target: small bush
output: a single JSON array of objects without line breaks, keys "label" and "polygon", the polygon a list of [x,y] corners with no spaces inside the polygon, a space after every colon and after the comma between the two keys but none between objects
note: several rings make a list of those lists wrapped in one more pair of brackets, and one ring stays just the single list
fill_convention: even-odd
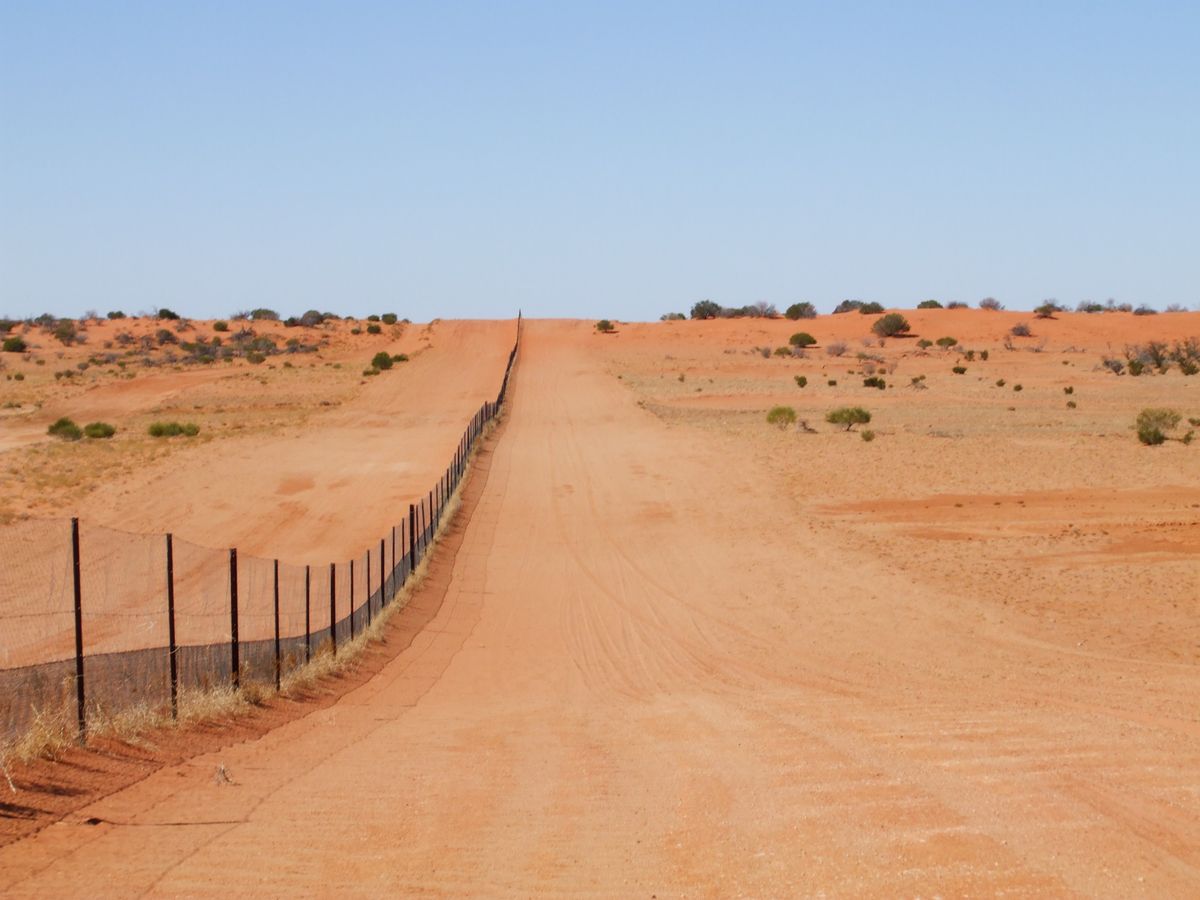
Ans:
[{"label": "small bush", "polygon": [[363,370],[363,376],[375,376],[380,374],[380,370],[374,367],[370,367]]},{"label": "small bush", "polygon": [[946,304],[946,308],[951,310],[964,309],[970,308],[968,303],[961,301],[952,301]]},{"label": "small bush", "polygon": [[857,424],[868,424],[871,420],[871,413],[861,407],[841,407],[828,412],[825,418],[828,423],[844,425],[846,431],[850,431]]},{"label": "small bush", "polygon": [[941,348],[947,349],[958,344],[957,338],[946,336],[944,337],[940,337],[934,342]]},{"label": "small bush", "polygon": [[1157,315],[1158,311],[1152,307],[1146,305],[1142,305],[1133,310],[1133,316]]},{"label": "small bush", "polygon": [[381,315],[381,321],[387,325],[395,325],[398,320],[397,314],[388,312]]},{"label": "small bush", "polygon": [[18,353],[22,353],[26,351],[27,345],[23,338],[14,335],[7,338],[3,341],[2,348],[3,352]]},{"label": "small bush", "polygon": [[827,386],[836,387],[838,383],[836,379],[828,379],[827,382]]},{"label": "small bush", "polygon": [[1023,385],[1019,383],[1013,386],[1013,392],[1019,392],[1023,391]]},{"label": "small bush", "polygon": [[392,368],[393,364],[393,360],[390,354],[384,351],[380,351],[374,355],[371,361],[371,366],[380,370],[387,370]]},{"label": "small bush", "polygon": [[402,353],[392,355],[392,362],[405,362],[409,361],[409,355]]},{"label": "small bush", "polygon": [[1145,408],[1138,414],[1135,424],[1138,438],[1143,444],[1150,445],[1162,444],[1167,438],[1166,432],[1173,430],[1179,423],[1182,417],[1176,410],[1162,408]]},{"label": "small bush", "polygon": [[880,303],[871,301],[861,304],[858,309],[860,313],[865,315],[870,314],[878,315],[884,312],[884,307]]},{"label": "small bush", "polygon": [[367,317],[368,322],[379,322],[381,317],[377,314],[372,314]]},{"label": "small bush", "polygon": [[229,332],[229,327],[228,322],[223,320],[218,320],[213,323],[213,330],[217,332]]},{"label": "small bush", "polygon": [[918,348],[922,349],[926,349],[933,346],[933,342],[927,339],[921,338],[923,339],[918,340],[917,343]]},{"label": "small bush", "polygon": [[597,322],[595,327],[597,331],[603,334],[608,334],[613,332],[616,330],[614,325],[610,320],[602,319]]},{"label": "small bush", "polygon": [[938,301],[934,299],[928,299],[918,303],[917,309],[942,309],[943,305]]},{"label": "small bush", "polygon": [[1128,370],[1130,375],[1136,377],[1141,375],[1145,370],[1145,363],[1138,359],[1133,359],[1128,362]]},{"label": "small bush", "polygon": [[779,346],[773,352],[776,357],[792,357],[792,348],[785,346]]},{"label": "small bush", "polygon": [[1056,313],[1061,311],[1060,307],[1052,301],[1047,301],[1034,309],[1035,316],[1040,319],[1053,319]]},{"label": "small bush", "polygon": [[160,308],[156,315],[159,320],[180,320],[180,315],[167,308]]},{"label": "small bush", "polygon": [[1021,322],[1012,326],[1010,332],[1013,336],[1020,337],[1029,337],[1033,335],[1030,327],[1027,323]]},{"label": "small bush", "polygon": [[350,335],[359,335],[362,333],[362,329],[358,327],[355,327],[350,330]]},{"label": "small bush", "polygon": [[367,326],[366,330],[368,334],[374,335],[381,334],[382,330],[382,326],[376,323],[372,323]]},{"label": "small bush", "polygon": [[277,311],[267,308],[256,308],[250,312],[249,317],[253,320],[277,321],[279,318]]},{"label": "small bush", "polygon": [[798,332],[791,335],[789,339],[789,344],[794,347],[804,348],[817,344],[816,338],[807,332]]},{"label": "small bush", "polygon": [[660,316],[660,321],[679,321],[686,320],[686,317],[682,312],[669,312]]},{"label": "small bush", "polygon": [[861,432],[861,439],[865,442],[870,442],[874,440],[877,434],[872,430],[866,429]]},{"label": "small bush", "polygon": [[110,424],[102,422],[93,422],[87,424],[83,430],[86,437],[93,439],[105,439],[112,438],[116,432],[116,428]]},{"label": "small bush", "polygon": [[985,349],[985,350],[980,351],[980,359],[983,361],[987,361],[989,358],[989,351]]},{"label": "small bush", "polygon": [[797,320],[802,319],[815,318],[818,313],[811,302],[802,301],[791,305],[787,308],[784,314],[789,320]]},{"label": "small bush", "polygon": [[49,435],[54,436],[66,441],[78,441],[83,435],[83,431],[70,418],[62,417],[48,427],[47,432]]},{"label": "small bush", "polygon": [[25,376],[22,372],[18,372],[13,374],[12,379],[19,382],[25,380]]},{"label": "small bush", "polygon": [[110,320],[118,320],[126,318],[126,314],[122,311],[118,310],[114,310],[107,313],[107,318]]},{"label": "small bush", "polygon": [[995,383],[996,386],[1001,388],[1006,385],[1006,380],[1000,377]]},{"label": "small bush", "polygon": [[964,355],[967,362],[973,362],[975,358],[975,350],[966,350]]},{"label": "small bush", "polygon": [[774,406],[768,413],[766,417],[768,424],[775,425],[783,431],[796,422],[796,412],[791,406]]},{"label": "small bush", "polygon": [[889,313],[876,320],[872,325],[872,332],[881,337],[891,337],[909,333],[910,325],[906,318],[899,313]]},{"label": "small bush", "polygon": [[979,302],[979,308],[982,309],[992,311],[998,311],[1004,309],[1003,305],[997,300],[995,298],[987,297]]},{"label": "small bush", "polygon": [[874,376],[863,378],[863,387],[876,388],[882,390],[886,388],[886,382],[882,377]]},{"label": "small bush", "polygon": [[1073,386],[1065,386],[1063,389],[1064,394],[1069,395],[1073,394],[1074,390]]},{"label": "small bush", "polygon": [[807,376],[799,375],[794,376],[794,380],[796,384],[799,388],[806,388],[808,381],[806,377]]},{"label": "small bush", "polygon": [[245,357],[248,362],[254,365],[259,365],[266,361],[266,355],[257,351],[251,351],[246,353]]},{"label": "small bush", "polygon": [[1074,400],[1069,400],[1066,404],[1067,408],[1072,409],[1077,408],[1077,404]]},{"label": "small bush", "polygon": [[181,423],[172,421],[170,422],[156,422],[151,424],[148,429],[149,436],[155,437],[196,436],[200,430],[199,426],[194,423]]},{"label": "small bush", "polygon": [[848,347],[846,343],[841,341],[836,341],[826,345],[826,353],[831,356],[836,357],[841,357],[848,351]]},{"label": "small bush", "polygon": [[952,366],[952,372],[957,375],[962,375],[966,373],[967,369],[965,366]]}]

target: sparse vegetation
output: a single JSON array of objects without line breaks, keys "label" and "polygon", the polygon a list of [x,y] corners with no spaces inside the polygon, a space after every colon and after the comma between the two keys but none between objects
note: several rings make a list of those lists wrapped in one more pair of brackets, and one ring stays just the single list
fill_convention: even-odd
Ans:
[{"label": "sparse vegetation", "polygon": [[825,418],[830,424],[845,425],[844,430],[851,431],[856,424],[868,424],[871,420],[871,413],[862,407],[840,407],[827,413]]},{"label": "sparse vegetation", "polygon": [[366,332],[371,335],[376,335],[381,334],[382,330],[382,325],[375,323],[371,323],[367,325]]},{"label": "sparse vegetation", "polygon": [[371,367],[381,371],[391,369],[394,363],[391,355],[385,351],[378,351],[372,358],[371,363]]},{"label": "sparse vegetation", "polygon": [[884,309],[883,305],[877,302],[872,301],[861,304],[858,310],[860,313],[866,315],[871,314],[875,315],[883,313]]},{"label": "sparse vegetation", "polygon": [[910,330],[910,325],[906,318],[900,313],[889,313],[876,320],[872,326],[872,332],[880,337],[892,337],[907,334]]},{"label": "sparse vegetation", "polygon": [[1010,330],[1011,335],[1017,337],[1032,337],[1032,332],[1030,326],[1024,322],[1020,322],[1012,326]]},{"label": "sparse vegetation", "polygon": [[1181,420],[1182,415],[1173,409],[1163,408],[1145,408],[1138,414],[1135,424],[1137,435],[1140,442],[1147,445],[1159,445],[1167,440],[1167,433],[1175,429]]},{"label": "sparse vegetation", "polygon": [[804,348],[817,344],[816,338],[807,332],[798,332],[791,335],[789,339],[789,344],[794,347]]},{"label": "sparse vegetation", "polygon": [[113,437],[116,432],[116,428],[109,423],[101,422],[93,422],[85,425],[83,431],[85,436],[91,439],[108,439]]},{"label": "sparse vegetation", "polygon": [[861,432],[861,439],[865,442],[870,442],[874,440],[877,434],[872,430],[866,429]]},{"label": "sparse vegetation", "polygon": [[1013,385],[1013,392],[1019,392],[1023,391],[1023,385],[1019,383]]},{"label": "sparse vegetation", "polygon": [[180,423],[175,421],[165,422],[153,422],[148,429],[148,434],[153,437],[173,437],[182,435],[190,437],[195,436],[199,433],[200,429],[196,423]]},{"label": "sparse vegetation", "polygon": [[848,350],[848,345],[842,341],[835,341],[830,343],[826,347],[826,352],[829,356],[840,357],[844,355]]},{"label": "sparse vegetation", "polygon": [[669,312],[660,316],[660,321],[679,321],[686,320],[686,317],[682,312]]},{"label": "sparse vegetation", "polygon": [[48,427],[47,434],[51,436],[57,437],[65,441],[78,441],[83,435],[83,431],[74,421],[67,417],[61,417]]},{"label": "sparse vegetation", "polygon": [[964,375],[968,369],[964,366],[959,365],[952,367],[952,372],[957,375]]},{"label": "sparse vegetation", "polygon": [[181,317],[173,311],[167,308],[161,308],[157,310],[156,317],[161,320],[179,320]]},{"label": "sparse vegetation", "polygon": [[795,409],[789,406],[780,405],[774,407],[767,413],[766,420],[769,424],[774,425],[782,430],[785,430],[796,422],[796,413]]},{"label": "sparse vegetation", "polygon": [[1004,309],[1004,307],[997,299],[990,297],[986,297],[979,302],[979,308],[982,309],[992,311],[999,311]]},{"label": "sparse vegetation", "polygon": [[882,377],[874,376],[863,378],[863,387],[874,388],[882,390],[886,388],[886,381]]},{"label": "sparse vegetation", "polygon": [[794,380],[797,386],[802,389],[807,386],[808,380],[806,376],[800,375],[794,376]]},{"label": "sparse vegetation", "polygon": [[1052,300],[1048,300],[1043,303],[1034,309],[1035,316],[1040,319],[1053,319],[1056,313],[1060,312],[1061,308]]},{"label": "sparse vegetation", "polygon": [[17,335],[13,335],[4,339],[2,346],[3,352],[14,353],[22,353],[27,351],[27,345],[23,338]]}]

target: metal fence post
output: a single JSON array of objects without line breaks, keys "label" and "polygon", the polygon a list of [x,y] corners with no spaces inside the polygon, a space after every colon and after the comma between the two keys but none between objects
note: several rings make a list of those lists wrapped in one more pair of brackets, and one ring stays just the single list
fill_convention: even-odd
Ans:
[{"label": "metal fence post", "polygon": [[336,563],[330,562],[330,634],[332,653],[336,657],[337,642],[336,635]]},{"label": "metal fence post", "polygon": [[415,541],[416,527],[416,510],[415,505],[410,503],[409,508],[409,571],[407,574],[411,573],[416,564],[416,545]]},{"label": "metal fence post", "polygon": [[274,638],[275,676],[275,687],[278,692],[281,687],[281,651],[280,628],[279,559],[274,559],[273,584]]},{"label": "metal fence post", "polygon": [[[385,556],[385,540],[381,538],[380,543],[379,559],[380,579],[380,611],[382,614],[386,593]],[[393,542],[394,540],[394,528],[393,530]]]},{"label": "metal fence post", "polygon": [[[372,611],[371,606],[372,602],[371,581],[371,564],[370,556],[371,550],[369,547],[366,552],[365,575],[366,584],[365,589],[366,626],[369,630],[372,620]],[[381,597],[382,595],[382,584],[381,586]]]},{"label": "metal fence post", "polygon": [[237,690],[240,686],[240,671],[238,619],[238,581],[237,552],[236,548],[231,548],[229,552],[230,600],[231,632],[231,677],[232,685]]},{"label": "metal fence post", "polygon": [[75,643],[76,696],[78,739],[82,744],[86,739],[86,721],[82,621],[79,519],[74,517],[71,520],[72,536],[73,588]]},{"label": "metal fence post", "polygon": [[353,640],[354,636],[355,589],[355,579],[354,577],[355,569],[353,558],[349,563],[349,589],[350,593],[349,600],[349,612],[348,616],[350,640]]},{"label": "metal fence post", "polygon": [[173,535],[169,532],[166,536],[166,567],[167,589],[168,623],[168,653],[170,700],[173,720],[178,718],[178,678],[175,605],[174,586]]},{"label": "metal fence post", "polygon": [[305,643],[306,663],[311,662],[311,609],[310,605],[311,595],[311,575],[310,566],[306,564],[305,569]]}]

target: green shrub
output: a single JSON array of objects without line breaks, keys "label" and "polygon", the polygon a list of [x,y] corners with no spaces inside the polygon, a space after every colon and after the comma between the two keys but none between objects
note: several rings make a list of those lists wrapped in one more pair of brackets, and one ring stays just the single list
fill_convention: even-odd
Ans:
[{"label": "green shrub", "polygon": [[1013,392],[1021,392],[1023,389],[1023,385],[1019,383],[1013,386]]},{"label": "green shrub", "polygon": [[778,427],[783,431],[796,422],[796,412],[791,406],[774,406],[768,413],[766,417],[767,422]]},{"label": "green shrub", "polygon": [[1061,311],[1060,307],[1052,301],[1048,301],[1033,309],[1036,317],[1042,319],[1053,319],[1055,314]]},{"label": "green shrub", "polygon": [[126,318],[126,314],[122,311],[118,310],[114,310],[107,313],[107,318],[110,320],[118,320]]},{"label": "green shrub", "polygon": [[806,376],[800,375],[795,375],[794,378],[796,385],[800,388],[806,388],[808,381]]},{"label": "green shrub", "polygon": [[874,440],[876,436],[876,434],[873,430],[868,429],[861,431],[861,437],[864,442],[870,442]]},{"label": "green shrub", "polygon": [[788,307],[783,315],[790,320],[795,320],[813,318],[817,317],[817,312],[812,303],[805,301],[792,304]]},{"label": "green shrub", "polygon": [[836,379],[831,379],[827,380],[827,386],[833,387],[837,386],[837,382],[838,383]]},{"label": "green shrub", "polygon": [[1073,400],[1069,400],[1066,404],[1067,408],[1072,409],[1077,408],[1077,403]]},{"label": "green shrub", "polygon": [[363,370],[362,374],[365,376],[375,376],[380,374],[380,370],[374,367],[370,367]]},{"label": "green shrub", "polygon": [[1063,388],[1064,394],[1069,395],[1073,394],[1074,390],[1073,386],[1066,386]]},{"label": "green shrub", "polygon": [[876,320],[872,326],[872,332],[881,337],[892,337],[908,333],[910,329],[909,323],[905,317],[899,313],[889,313]]},{"label": "green shrub", "polygon": [[926,349],[933,345],[933,342],[927,339],[921,338],[923,339],[918,340],[917,343],[918,348],[922,349]]},{"label": "green shrub", "polygon": [[53,331],[53,336],[65,345],[71,345],[78,339],[78,331],[75,321],[65,318],[59,320],[55,325]]},{"label": "green shrub", "polygon": [[393,361],[391,355],[384,351],[380,351],[373,356],[371,362],[371,366],[382,371],[391,369],[393,365]]},{"label": "green shrub", "polygon": [[381,315],[381,321],[387,325],[395,325],[397,322],[397,314],[393,313],[385,313]]},{"label": "green shrub", "polygon": [[773,352],[776,357],[791,357],[793,354],[792,348],[785,346],[779,346]]},{"label": "green shrub", "polygon": [[918,309],[942,309],[943,307],[941,303],[934,299],[930,299],[919,302],[917,306]]},{"label": "green shrub", "polygon": [[83,435],[83,431],[70,418],[62,417],[48,427],[47,432],[49,435],[54,436],[66,441],[78,441]]},{"label": "green shrub", "polygon": [[947,349],[958,344],[957,338],[948,336],[938,338],[935,342],[938,346]]},{"label": "green shrub", "polygon": [[956,366],[952,367],[953,374],[961,375],[966,373],[967,368],[963,366]]},{"label": "green shrub", "polygon": [[1004,387],[1006,383],[1006,379],[1000,378],[995,383],[997,387]]},{"label": "green shrub", "polygon": [[980,351],[980,357],[982,361],[987,361],[989,358],[989,351],[985,349],[985,350]]},{"label": "green shrub", "polygon": [[871,413],[861,407],[840,407],[826,414],[826,421],[832,424],[845,425],[845,430],[850,432],[855,424],[868,424],[871,420]]},{"label": "green shrub", "polygon": [[1032,337],[1032,332],[1030,327],[1027,323],[1021,322],[1012,326],[1010,332],[1013,336],[1020,337]]},{"label": "green shrub", "polygon": [[372,314],[367,317],[368,322],[379,322],[381,317],[377,314]]},{"label": "green shrub", "polygon": [[255,365],[262,364],[266,359],[266,355],[257,351],[251,351],[246,353],[245,357],[248,362]]},{"label": "green shrub", "polygon": [[223,320],[218,320],[213,323],[213,330],[217,332],[229,332],[229,327],[228,322]]},{"label": "green shrub", "polygon": [[102,422],[93,422],[87,424],[83,430],[86,437],[94,439],[107,439],[113,437],[116,432],[116,428],[110,424]]},{"label": "green shrub", "polygon": [[597,322],[595,327],[597,331],[603,334],[608,334],[613,332],[616,330],[614,325],[610,320],[602,319]]},{"label": "green shrub", "polygon": [[967,362],[973,362],[975,358],[975,350],[965,350],[964,356]]},{"label": "green shrub", "polygon": [[167,308],[160,308],[157,312],[157,318],[161,320],[176,320],[181,319],[179,315],[173,311]]},{"label": "green shrub", "polygon": [[409,361],[408,355],[403,353],[395,354],[391,357],[393,362],[405,362]]},{"label": "green shrub", "polygon": [[1138,438],[1143,444],[1150,445],[1162,444],[1167,438],[1166,432],[1173,430],[1179,423],[1182,417],[1177,411],[1165,408],[1145,408],[1138,414],[1135,424]]},{"label": "green shrub", "polygon": [[376,323],[372,323],[367,326],[366,330],[368,334],[375,335],[381,334],[382,330],[382,326]]},{"label": "green shrub", "polygon": [[14,336],[7,337],[3,342],[2,348],[3,352],[18,353],[26,352],[27,345],[21,336]]},{"label": "green shrub", "polygon": [[817,344],[816,338],[807,332],[798,332],[793,334],[789,338],[789,344],[794,347],[804,348]]},{"label": "green shrub", "polygon": [[250,312],[250,318],[257,321],[258,320],[277,321],[279,318],[277,311],[267,308],[256,308]]},{"label": "green shrub", "polygon": [[12,376],[13,380],[20,382],[25,380],[25,376],[22,372],[17,372]]},{"label": "green shrub", "polygon": [[196,436],[200,430],[199,426],[194,423],[181,423],[172,421],[170,422],[156,422],[151,424],[148,429],[150,436],[155,437]]},{"label": "green shrub", "polygon": [[884,307],[880,303],[872,301],[861,304],[858,308],[859,312],[864,315],[871,314],[880,314],[884,312]]},{"label": "green shrub", "polygon": [[882,390],[886,388],[886,382],[882,377],[874,376],[863,378],[863,387],[876,388]]}]

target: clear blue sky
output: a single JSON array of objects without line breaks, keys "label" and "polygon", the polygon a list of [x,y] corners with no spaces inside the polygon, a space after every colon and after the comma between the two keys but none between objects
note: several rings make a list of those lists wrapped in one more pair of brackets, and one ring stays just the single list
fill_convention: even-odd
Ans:
[{"label": "clear blue sky", "polygon": [[0,0],[0,314],[168,307],[198,318],[264,305],[292,314],[314,306],[353,315],[389,309],[413,318],[531,315],[649,319],[709,296],[727,305],[809,299],[825,311],[847,296],[907,307],[926,297],[970,301],[992,294],[1015,309],[1048,299],[1200,303],[1200,8],[1197,2],[569,2],[59,2]]}]

